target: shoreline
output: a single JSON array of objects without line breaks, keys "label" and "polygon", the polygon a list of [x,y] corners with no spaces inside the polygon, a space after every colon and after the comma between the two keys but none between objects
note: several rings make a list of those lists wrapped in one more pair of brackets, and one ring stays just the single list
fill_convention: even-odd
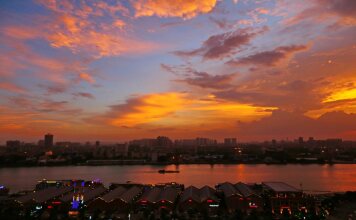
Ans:
[{"label": "shoreline", "polygon": [[148,162],[134,163],[130,161],[124,161],[100,160],[96,160],[88,163],[61,164],[57,163],[51,164],[42,164],[40,165],[36,164],[32,165],[16,164],[11,164],[3,166],[0,165],[0,169],[3,168],[11,168],[42,167],[56,167],[79,166],[138,166],[136,165],[145,166],[164,166],[177,165],[175,166],[184,165],[241,165],[331,165],[329,166],[340,164],[344,164],[348,165],[352,164],[356,165],[356,162],[341,161],[337,161],[330,163],[322,163],[300,162],[285,162],[287,163],[277,162],[270,163],[260,162],[216,162],[213,163],[209,162],[202,162],[180,163],[160,163]]}]

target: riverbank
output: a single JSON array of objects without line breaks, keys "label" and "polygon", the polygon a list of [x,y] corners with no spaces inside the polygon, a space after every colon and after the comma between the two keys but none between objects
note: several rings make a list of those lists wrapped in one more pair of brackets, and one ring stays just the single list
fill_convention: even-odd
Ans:
[{"label": "riverbank", "polygon": [[236,165],[243,164],[252,165],[256,164],[273,165],[286,165],[290,164],[309,165],[323,165],[346,164],[356,164],[356,162],[350,161],[343,161],[321,162],[300,161],[296,162],[260,162],[256,161],[250,162],[249,161],[243,162],[221,161],[216,162],[208,161],[186,162],[181,163],[161,162],[154,162],[142,160],[88,160],[87,162],[73,163],[66,162],[56,163],[51,162],[45,163],[24,163],[4,164],[0,165],[0,168],[15,167],[41,167],[46,166],[50,167],[73,166],[106,166],[115,165],[113,166],[120,165],[154,165],[158,166],[177,165]]}]

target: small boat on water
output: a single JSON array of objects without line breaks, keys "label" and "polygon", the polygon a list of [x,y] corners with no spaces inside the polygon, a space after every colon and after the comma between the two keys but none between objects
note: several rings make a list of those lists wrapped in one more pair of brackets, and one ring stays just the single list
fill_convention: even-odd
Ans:
[{"label": "small boat on water", "polygon": [[10,190],[6,187],[2,185],[0,185],[0,196],[3,196],[8,195],[9,191]]},{"label": "small boat on water", "polygon": [[167,173],[178,173],[181,171],[177,170],[167,170],[161,169],[163,170],[158,170],[158,173],[164,174]]}]

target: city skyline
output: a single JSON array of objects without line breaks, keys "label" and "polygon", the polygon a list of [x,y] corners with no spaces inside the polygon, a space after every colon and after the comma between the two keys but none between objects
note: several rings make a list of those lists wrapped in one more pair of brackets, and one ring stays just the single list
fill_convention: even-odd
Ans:
[{"label": "city skyline", "polygon": [[340,138],[335,137],[331,137],[323,139],[316,139],[312,136],[304,137],[299,136],[299,137],[281,139],[277,139],[273,138],[268,140],[256,141],[242,141],[236,137],[226,137],[219,139],[209,137],[205,137],[181,138],[173,138],[166,136],[159,135],[154,137],[138,137],[133,139],[110,141],[95,139],[94,138],[92,142],[88,140],[80,141],[58,138],[54,134],[50,133],[45,133],[42,137],[37,137],[37,140],[33,141],[28,141],[21,139],[8,139],[2,143],[0,141],[0,146],[3,145],[9,147],[25,145],[40,146],[50,148],[56,145],[63,146],[63,144],[73,145],[77,146],[81,145],[90,146],[88,145],[102,146],[126,144],[136,145],[146,145],[146,144],[154,146],[156,145],[158,146],[162,145],[167,146],[180,146],[180,147],[197,145],[206,146],[216,146],[221,145],[230,146],[236,146],[242,144],[262,144],[271,143],[272,145],[281,144],[294,143],[298,143],[302,145],[307,143],[311,144],[315,144],[317,142],[323,142],[328,141],[331,143],[339,143],[343,142],[352,143],[356,141],[350,140],[344,140]]},{"label": "city skyline", "polygon": [[0,2],[0,143],[10,140],[36,141],[49,131],[61,140],[86,141],[127,141],[132,139],[165,136],[175,139],[206,137],[221,140],[226,137],[236,137],[241,142],[288,139],[311,136],[316,139],[337,138],[356,141],[356,45],[356,2],[346,0],[260,1],[230,0],[182,1],[152,0],[108,1],[15,1]]}]

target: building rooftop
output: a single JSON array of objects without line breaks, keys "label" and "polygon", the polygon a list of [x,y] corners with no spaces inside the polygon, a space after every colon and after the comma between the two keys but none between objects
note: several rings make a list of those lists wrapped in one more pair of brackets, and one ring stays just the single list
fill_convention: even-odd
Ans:
[{"label": "building rooftop", "polygon": [[279,192],[300,192],[300,190],[299,190],[294,187],[283,182],[262,182],[263,185],[272,190],[278,193]]},{"label": "building rooftop", "polygon": [[157,201],[167,201],[173,203],[177,197],[178,196],[178,192],[177,189],[176,189],[172,187],[165,187],[161,193]]},{"label": "building rooftop", "polygon": [[103,186],[97,186],[99,187],[95,187],[95,188],[84,192],[84,202],[90,201],[91,200],[98,196],[99,196],[104,193],[107,189]]},{"label": "building rooftop", "polygon": [[128,190],[119,196],[119,198],[123,201],[127,203],[131,202],[134,198],[142,192],[142,188],[137,186],[134,186],[132,187]]},{"label": "building rooftop", "polygon": [[69,192],[72,190],[72,187],[50,187],[45,189],[33,192],[15,199],[15,201],[17,201],[21,203],[26,203],[32,201],[39,203],[42,203],[47,201],[53,198],[60,196]]},{"label": "building rooftop", "polygon": [[237,195],[242,197],[242,196],[237,190],[232,183],[228,182],[225,182],[225,183],[220,184],[219,189],[223,191],[226,198],[227,197],[233,196]]},{"label": "building rooftop", "polygon": [[196,202],[200,202],[200,194],[199,189],[193,186],[190,186],[188,187],[184,190],[182,195],[181,198],[181,202],[184,202],[190,199],[194,200]]},{"label": "building rooftop", "polygon": [[243,194],[243,197],[250,197],[252,195],[257,195],[249,186],[241,182],[240,182],[236,184],[235,183],[235,188],[239,191],[242,196]]},{"label": "building rooftop", "polygon": [[154,187],[155,188],[150,189],[143,194],[140,199],[140,201],[146,201],[151,203],[155,203],[158,199],[160,195],[163,190],[164,189],[160,188]]},{"label": "building rooftop", "polygon": [[103,186],[99,186],[94,188],[88,187],[83,187],[79,189],[74,192],[67,194],[60,198],[61,201],[64,202],[68,202],[72,201],[74,195],[81,193],[84,195],[84,202],[86,202],[90,200],[95,198],[95,197],[99,196],[104,193],[107,189]]},{"label": "building rooftop", "polygon": [[104,201],[108,203],[109,202],[110,202],[115,199],[119,198],[126,190],[127,189],[121,186],[120,186],[116,188],[108,192],[108,193],[101,197]]},{"label": "building rooftop", "polygon": [[212,188],[208,186],[206,186],[202,187],[199,191],[200,191],[200,201],[203,202],[209,199],[212,200],[217,201],[218,199],[215,194],[215,190]]}]

